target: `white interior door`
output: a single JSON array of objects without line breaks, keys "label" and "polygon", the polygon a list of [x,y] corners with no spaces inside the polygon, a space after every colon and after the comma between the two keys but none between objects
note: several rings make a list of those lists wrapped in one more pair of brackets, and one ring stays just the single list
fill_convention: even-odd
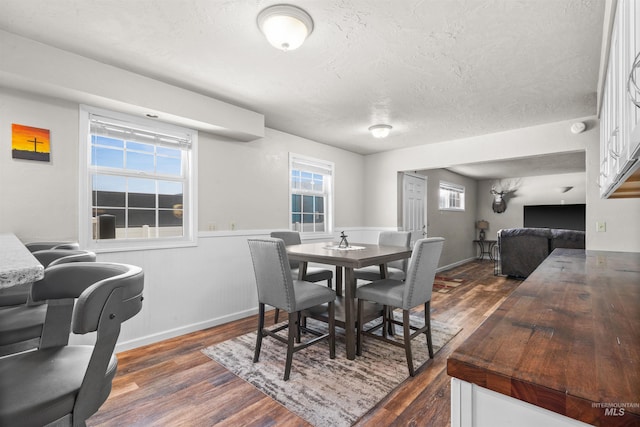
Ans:
[{"label": "white interior door", "polygon": [[411,241],[412,246],[416,240],[427,236],[426,203],[426,177],[421,177],[404,173],[403,178],[403,230],[412,232]]}]

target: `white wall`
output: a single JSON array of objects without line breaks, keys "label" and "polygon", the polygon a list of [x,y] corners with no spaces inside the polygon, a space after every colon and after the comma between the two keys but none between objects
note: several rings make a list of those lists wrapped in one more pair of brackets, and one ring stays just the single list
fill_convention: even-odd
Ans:
[{"label": "white wall", "polygon": [[[597,182],[599,171],[599,127],[596,117],[587,117],[465,139],[425,145],[366,156],[365,167],[365,200],[370,208],[365,211],[365,226],[372,227],[395,223],[397,205],[395,199],[388,199],[386,195],[395,193],[397,171],[411,171],[440,168],[455,165],[502,159],[511,159],[555,153],[586,151],[587,166],[585,187],[587,208],[587,249],[600,250],[640,252],[640,199],[616,200],[600,200]],[[575,135],[570,132],[570,124],[578,120],[589,123],[588,130],[581,134]],[[607,232],[595,233],[595,220],[607,222]]]},{"label": "white wall", "polygon": [[[493,212],[492,205],[493,197],[490,191],[492,186],[500,181],[494,180],[483,180],[478,182],[478,218],[487,220],[491,227],[485,232],[492,239],[496,239],[496,234],[500,229],[507,228],[522,227],[524,223],[524,205],[574,204],[584,204],[586,200],[586,173],[572,173],[566,174],[537,176],[529,177],[515,177],[502,180],[504,182],[518,183],[518,190],[508,198],[506,211],[500,214]],[[568,186],[574,187],[566,193],[560,193],[558,188]]]},{"label": "white wall", "polygon": [[[427,229],[429,237],[442,237],[446,239],[438,266],[446,266],[474,258],[477,250],[473,243],[477,208],[477,181],[443,169],[434,169],[436,170],[423,171],[419,173],[427,177],[427,215],[428,225]],[[455,184],[465,186],[465,211],[447,211],[439,209],[439,184],[440,180]]]},{"label": "white wall", "polygon": [[[43,237],[55,240],[77,240],[78,232],[78,105],[65,101],[6,90],[0,88],[0,232],[12,232],[27,242]],[[16,159],[12,159],[11,146],[11,123],[26,125],[50,130],[51,149],[50,163]]]},{"label": "white wall", "polygon": [[[199,135],[198,183],[199,191],[199,231],[210,231],[210,224],[217,230],[230,230],[233,221],[237,230],[288,228],[288,151],[335,162],[335,225],[341,227],[362,226],[364,205],[363,182],[364,158],[360,155],[267,128],[265,137],[252,142],[239,142],[203,132]],[[78,104],[53,98],[0,88],[0,231],[13,232],[26,241],[42,239],[73,240],[78,239]],[[11,159],[11,127],[13,123],[49,129],[51,137],[51,163]]]},{"label": "white wall", "polygon": [[204,231],[217,230],[230,230],[232,221],[236,224],[236,229],[246,230],[275,228],[288,229],[289,183],[289,152],[335,162],[335,183],[334,194],[335,216],[334,224],[339,227],[362,226],[364,201],[363,186],[364,158],[359,155],[278,131],[266,128],[264,138],[249,143],[239,143],[208,134],[201,134],[199,138],[199,229]]}]

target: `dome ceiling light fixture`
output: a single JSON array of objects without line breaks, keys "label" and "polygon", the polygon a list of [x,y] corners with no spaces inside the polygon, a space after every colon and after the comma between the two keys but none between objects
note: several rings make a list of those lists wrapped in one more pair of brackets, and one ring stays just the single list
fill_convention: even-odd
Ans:
[{"label": "dome ceiling light fixture", "polygon": [[378,124],[376,125],[370,126],[368,129],[372,134],[375,138],[384,138],[388,136],[392,128],[393,127],[387,124]]},{"label": "dome ceiling light fixture", "polygon": [[281,4],[277,4],[266,8],[259,13],[257,19],[257,23],[259,28],[271,45],[281,50],[286,51],[294,50],[301,46],[307,37],[312,33],[314,26],[311,16],[305,11],[293,5]]}]

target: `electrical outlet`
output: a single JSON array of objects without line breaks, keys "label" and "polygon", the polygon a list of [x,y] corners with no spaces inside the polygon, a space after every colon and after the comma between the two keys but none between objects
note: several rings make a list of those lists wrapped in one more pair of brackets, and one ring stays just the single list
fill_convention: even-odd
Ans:
[{"label": "electrical outlet", "polygon": [[600,221],[596,222],[596,231],[599,232],[606,232],[606,222],[598,222]]},{"label": "electrical outlet", "polygon": [[216,226],[215,223],[209,223],[208,226],[208,231],[214,231],[216,230]]}]

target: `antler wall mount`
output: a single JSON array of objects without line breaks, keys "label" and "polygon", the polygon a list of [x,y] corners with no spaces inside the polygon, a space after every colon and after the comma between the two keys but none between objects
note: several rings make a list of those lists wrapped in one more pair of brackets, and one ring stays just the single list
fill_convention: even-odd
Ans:
[{"label": "antler wall mount", "polygon": [[[510,194],[515,193],[519,185],[519,180],[513,181],[510,180],[503,183],[502,181],[496,184],[492,185],[490,193],[494,196],[494,199],[492,205],[493,212],[499,214],[505,212],[507,207],[507,199]],[[498,188],[500,189],[498,192]]]},{"label": "antler wall mount", "polygon": [[494,200],[492,204],[492,208],[494,213],[502,213],[507,210],[506,209],[506,202],[504,198],[504,191],[502,191],[498,192],[495,188],[496,187],[492,187],[491,192],[491,193],[494,197]]}]

